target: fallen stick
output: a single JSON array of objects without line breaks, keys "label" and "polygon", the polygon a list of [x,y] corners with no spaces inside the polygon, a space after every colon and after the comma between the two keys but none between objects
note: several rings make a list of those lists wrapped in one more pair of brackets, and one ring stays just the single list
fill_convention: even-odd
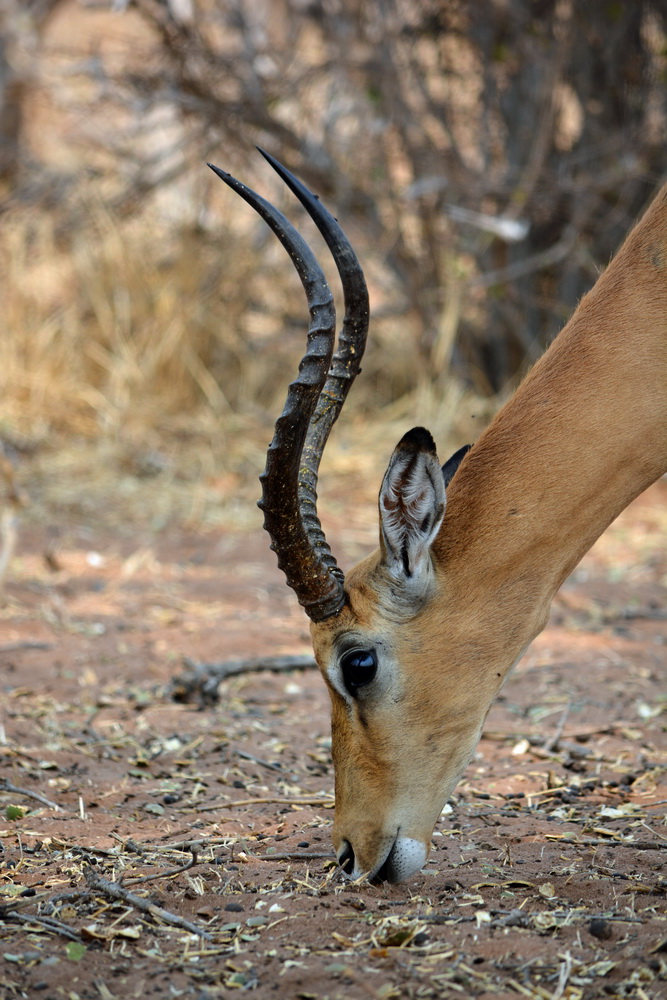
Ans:
[{"label": "fallen stick", "polygon": [[272,672],[283,672],[297,670],[308,670],[316,668],[316,662],[312,656],[295,654],[282,656],[271,656],[243,659],[233,659],[216,663],[198,663],[188,658],[184,658],[185,671],[173,679],[170,686],[171,698],[175,701],[185,703],[196,701],[201,708],[217,703],[219,683],[230,677],[242,674],[267,671]]},{"label": "fallen stick", "polygon": [[48,642],[43,642],[26,640],[24,641],[16,641],[7,643],[0,645],[0,653],[6,653],[27,650],[45,650],[53,648],[53,644]]},{"label": "fallen stick", "polygon": [[147,899],[134,894],[117,882],[113,882],[101,876],[91,868],[84,868],[84,875],[86,882],[90,888],[106,897],[122,901],[128,905],[148,914],[156,919],[194,934],[208,941],[213,941],[212,935],[193,923],[151,902]]},{"label": "fallen stick", "polygon": [[586,838],[576,839],[565,836],[545,834],[545,839],[558,842],[570,846],[582,846],[586,847],[595,846],[603,846],[607,848],[624,847],[640,851],[647,850],[667,850],[667,843],[659,841],[650,841],[646,840],[636,841],[627,841],[617,840],[613,838],[606,839],[602,838]]},{"label": "fallen stick", "polygon": [[326,808],[334,808],[334,799],[332,795],[328,798],[316,797],[297,798],[293,799],[282,797],[262,797],[225,801],[199,807],[191,805],[176,808],[178,812],[193,812],[198,813],[214,811],[219,809],[238,808],[266,804],[295,805],[322,806]]},{"label": "fallen stick", "polygon": [[336,855],[332,852],[305,852],[301,851],[283,852],[256,854],[247,852],[244,852],[248,858],[265,861],[288,860],[302,861],[315,860],[325,860],[336,861]]},{"label": "fallen stick", "polygon": [[62,936],[70,940],[78,942],[81,941],[81,935],[68,925],[51,917],[33,914],[29,915],[21,914],[13,910],[3,911],[3,916],[6,921],[14,921],[27,925],[31,924],[40,926],[45,930]]},{"label": "fallen stick", "polygon": [[181,874],[193,868],[198,862],[198,856],[195,849],[191,847],[191,857],[184,865],[159,872],[138,877],[128,878],[125,885],[134,885],[151,881],[161,878],[167,878]]},{"label": "fallen stick", "polygon": [[15,795],[25,796],[39,802],[44,805],[57,811],[63,811],[63,807],[36,792],[15,785],[7,779],[0,779],[0,791],[5,791]]},{"label": "fallen stick", "polygon": [[569,697],[567,703],[561,715],[554,733],[545,740],[541,749],[548,754],[556,752],[559,748],[559,744],[563,735],[564,728],[572,706],[572,699]]}]

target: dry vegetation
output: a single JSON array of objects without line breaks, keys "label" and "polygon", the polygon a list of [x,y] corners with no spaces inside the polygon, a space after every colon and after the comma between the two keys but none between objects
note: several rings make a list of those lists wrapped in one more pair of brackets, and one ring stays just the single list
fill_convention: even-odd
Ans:
[{"label": "dry vegetation", "polygon": [[[85,229],[74,238],[59,242],[55,220],[47,216],[34,223],[17,213],[6,214],[2,252],[6,285],[4,334],[0,354],[3,405],[0,434],[33,501],[32,512],[47,504],[50,518],[71,515],[78,503],[105,508],[124,497],[114,484],[127,482],[126,499],[132,498],[131,478],[142,480],[154,523],[167,523],[172,515],[192,521],[230,516],[238,526],[258,491],[257,477],[286,386],[294,372],[305,329],[305,304],[286,257],[277,253],[269,262],[231,228],[215,233],[169,233],[158,218],[123,223],[93,202]],[[443,391],[423,378],[409,356],[409,340],[395,322],[383,324],[369,352],[363,391],[352,397],[346,420],[327,458],[327,468],[338,476],[350,474],[364,493],[376,483],[357,483],[371,456],[379,465],[407,422],[428,421],[446,448],[476,434],[494,405],[474,396],[453,379]],[[141,512],[132,506],[116,515],[142,520]]]},{"label": "dry vegetation", "polygon": [[[374,316],[361,388],[352,393],[343,427],[336,429],[325,468],[361,477],[371,454],[379,466],[408,423],[430,425],[444,452],[474,438],[519,371],[530,363],[611,252],[663,169],[662,6],[651,0],[613,15],[564,4],[539,12],[517,1],[509,18],[490,0],[471,19],[466,4],[413,3],[304,5],[296,2],[138,2],[111,6],[101,0],[8,0],[0,18],[2,52],[0,196],[0,286],[4,322],[0,353],[0,434],[11,456],[48,454],[53,489],[79,494],[80,476],[93,481],[131,473],[169,484],[225,483],[222,499],[255,496],[254,479],[302,343],[305,316],[301,290],[284,253],[263,226],[203,166],[211,158],[268,194],[298,222],[326,260],[327,253],[302,215],[252,150],[257,140],[282,157],[338,211],[367,268]],[[609,101],[594,101],[578,47],[584,44]],[[493,236],[497,219],[521,224],[519,240]],[[456,221],[454,210],[468,207],[467,222]],[[610,75],[610,59],[623,69]]]}]

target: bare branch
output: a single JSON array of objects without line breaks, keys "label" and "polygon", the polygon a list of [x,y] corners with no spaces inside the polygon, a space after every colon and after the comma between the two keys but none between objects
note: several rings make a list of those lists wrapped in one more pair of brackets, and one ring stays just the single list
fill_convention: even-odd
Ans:
[{"label": "bare branch", "polygon": [[218,689],[220,684],[230,677],[246,673],[265,672],[284,672],[315,669],[317,665],[312,655],[291,655],[271,657],[262,657],[247,659],[234,659],[211,664],[197,663],[186,657],[184,661],[187,670],[172,680],[170,692],[172,699],[179,702],[197,701],[201,707],[215,703],[218,699]]}]

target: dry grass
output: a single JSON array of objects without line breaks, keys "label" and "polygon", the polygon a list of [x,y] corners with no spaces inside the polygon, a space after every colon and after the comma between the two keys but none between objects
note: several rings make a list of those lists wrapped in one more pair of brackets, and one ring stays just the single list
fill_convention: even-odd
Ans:
[{"label": "dry grass", "polygon": [[[253,505],[265,450],[289,380],[294,376],[307,320],[301,289],[281,249],[260,226],[240,234],[233,225],[214,234],[203,230],[168,231],[148,210],[141,219],[120,223],[92,194],[84,200],[87,228],[74,234],[63,230],[56,215],[24,211],[6,215],[0,244],[5,327],[0,345],[1,439],[31,458],[18,473],[43,515],[47,508],[65,519],[82,507],[98,509],[100,516],[161,525],[173,519],[207,523],[223,518],[239,526],[256,522]],[[444,452],[476,437],[494,406],[466,393],[456,380],[435,379],[421,368],[408,318],[394,315],[374,323],[364,369],[325,459],[323,490],[342,483],[360,499],[375,493],[386,457],[402,433],[416,422],[430,425]],[[376,280],[372,298],[383,298],[381,282]]]},{"label": "dry grass", "polygon": [[[2,347],[6,416],[22,433],[59,432],[89,436],[162,432],[170,419],[186,413],[194,417],[201,408],[223,415],[237,401],[228,397],[231,384],[238,388],[243,349],[233,334],[240,308],[239,293],[248,265],[242,254],[226,261],[219,289],[213,289],[211,281],[211,255],[201,243],[197,254],[192,235],[156,233],[146,218],[138,225],[121,228],[98,206],[91,226],[82,234],[60,246],[52,219],[43,216],[33,225],[24,218],[11,219],[2,248],[6,286],[2,293],[6,308],[6,335]],[[212,376],[216,366],[226,375],[220,383]],[[220,301],[225,302],[226,322],[220,323]]]}]

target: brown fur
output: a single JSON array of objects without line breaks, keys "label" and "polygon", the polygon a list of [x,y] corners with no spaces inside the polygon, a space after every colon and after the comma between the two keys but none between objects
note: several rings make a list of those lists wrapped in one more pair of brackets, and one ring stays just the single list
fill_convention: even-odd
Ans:
[{"label": "brown fur", "polygon": [[490,705],[510,668],[545,624],[554,593],[595,540],[630,501],[667,470],[667,191],[665,187],[552,345],[466,457],[448,491],[446,517],[431,551],[436,571],[436,590],[419,610],[399,610],[377,552],[347,574],[347,605],[338,617],[312,625],[313,645],[326,680],[337,639],[352,632],[363,646],[381,644],[397,667],[396,690],[392,698],[347,703],[331,684],[333,749],[336,777],[335,847],[351,843],[360,870],[371,871],[397,833],[429,843],[436,818],[473,752]]}]

